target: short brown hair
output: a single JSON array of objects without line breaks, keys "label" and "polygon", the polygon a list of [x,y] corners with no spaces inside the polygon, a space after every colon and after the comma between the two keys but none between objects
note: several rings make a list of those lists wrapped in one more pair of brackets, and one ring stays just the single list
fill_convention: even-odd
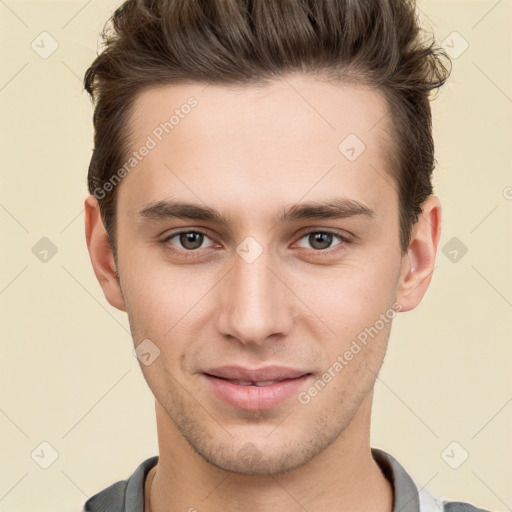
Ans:
[{"label": "short brown hair", "polygon": [[413,225],[421,212],[421,203],[433,193],[431,178],[435,164],[429,92],[443,85],[451,71],[451,62],[447,54],[432,39],[420,37],[425,33],[417,20],[415,0],[128,0],[117,9],[102,31],[103,49],[85,73],[84,86],[94,103],[94,148],[88,171],[88,192],[97,196],[103,221],[116,256],[116,187],[104,187],[112,175],[122,166],[129,151],[130,135],[129,120],[136,97],[143,90],[153,86],[195,82],[230,85],[261,85],[292,73],[303,73],[322,80],[367,85],[382,91],[388,103],[392,130],[388,152],[388,171],[397,185],[400,210],[400,242],[402,253],[407,250]]}]

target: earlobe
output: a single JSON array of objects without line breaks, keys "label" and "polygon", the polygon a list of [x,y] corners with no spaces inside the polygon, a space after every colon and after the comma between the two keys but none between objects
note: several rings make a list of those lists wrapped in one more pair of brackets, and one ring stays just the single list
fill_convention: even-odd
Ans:
[{"label": "earlobe", "polygon": [[126,311],[124,300],[120,286],[116,265],[109,239],[101,217],[99,205],[97,199],[91,195],[86,198],[84,205],[85,209],[85,229],[86,241],[92,265],[96,276],[102,288],[107,301],[116,308],[122,311]]},{"label": "earlobe", "polygon": [[399,280],[397,292],[397,300],[402,306],[401,312],[414,309],[421,301],[429,286],[434,269],[436,253],[441,231],[441,204],[437,197],[431,195],[422,205],[422,212],[412,230],[411,237],[407,254],[402,257],[402,272]]}]

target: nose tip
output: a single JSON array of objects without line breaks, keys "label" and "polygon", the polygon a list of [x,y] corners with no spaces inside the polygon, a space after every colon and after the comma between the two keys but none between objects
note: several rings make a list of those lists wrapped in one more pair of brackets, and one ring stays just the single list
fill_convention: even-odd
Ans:
[{"label": "nose tip", "polygon": [[249,263],[242,257],[237,257],[234,265],[222,284],[219,308],[218,323],[218,330],[224,335],[234,337],[244,344],[261,344],[270,337],[289,332],[291,325],[291,319],[286,302],[285,287],[268,265],[267,258],[262,255]]}]

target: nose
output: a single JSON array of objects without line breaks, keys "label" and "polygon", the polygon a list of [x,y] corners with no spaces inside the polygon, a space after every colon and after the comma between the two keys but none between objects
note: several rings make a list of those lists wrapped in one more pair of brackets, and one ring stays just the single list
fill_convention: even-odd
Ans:
[{"label": "nose", "polygon": [[293,294],[285,284],[285,278],[274,268],[265,251],[254,261],[248,262],[235,253],[233,266],[219,285],[220,299],[217,319],[219,332],[223,335],[236,338],[239,342],[248,345],[255,345],[264,344],[271,336],[274,338],[289,334],[293,321]]}]

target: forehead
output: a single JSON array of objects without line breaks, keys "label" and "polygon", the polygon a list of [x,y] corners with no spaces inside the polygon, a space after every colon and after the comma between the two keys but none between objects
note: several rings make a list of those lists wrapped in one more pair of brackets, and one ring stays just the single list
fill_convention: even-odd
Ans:
[{"label": "forehead", "polygon": [[[271,82],[267,85],[243,86],[190,83],[178,85],[153,87],[144,90],[137,95],[129,123],[136,142],[151,132],[158,140],[171,132],[160,125],[169,120],[175,136],[186,138],[191,135],[216,142],[223,135],[231,135],[230,140],[254,135],[254,146],[258,142],[266,142],[269,150],[278,143],[272,138],[277,131],[282,137],[278,145],[289,142],[298,150],[299,133],[312,138],[312,144],[327,137],[326,143],[335,142],[350,133],[357,135],[364,142],[374,143],[388,127],[388,106],[383,94],[378,89],[339,83],[328,83],[301,76],[293,76]],[[250,149],[251,145],[246,144],[244,150]]]},{"label": "forehead", "polygon": [[384,193],[393,194],[376,185],[384,180],[390,189],[391,178],[386,175],[389,115],[386,100],[378,90],[343,84],[331,84],[302,77],[290,77],[262,86],[233,87],[192,83],[147,89],[138,95],[130,118],[131,150],[136,151],[145,145],[152,147],[125,179],[118,196],[125,196],[125,203],[133,207],[178,194],[213,205],[224,203],[243,206],[258,204],[268,206],[272,198],[286,203],[296,201],[307,194],[307,199],[314,200],[336,189],[343,195],[364,195],[363,202],[377,201]]}]

